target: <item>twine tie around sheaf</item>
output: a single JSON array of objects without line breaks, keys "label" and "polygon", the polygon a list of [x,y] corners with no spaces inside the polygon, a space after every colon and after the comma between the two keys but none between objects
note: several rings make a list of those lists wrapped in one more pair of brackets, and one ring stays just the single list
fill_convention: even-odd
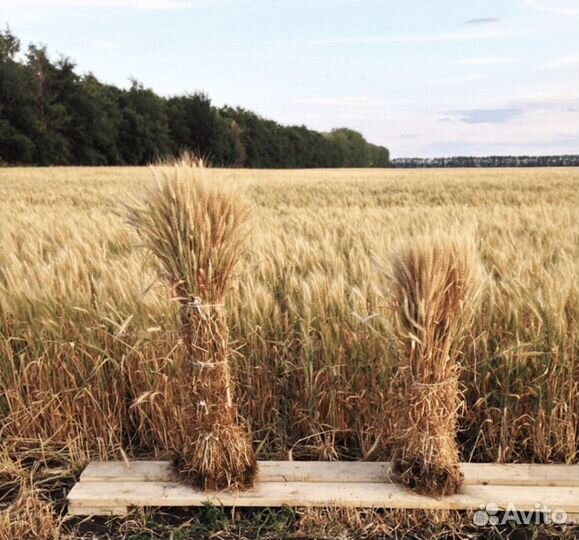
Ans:
[{"label": "twine tie around sheaf", "polygon": [[198,315],[202,320],[206,320],[207,318],[205,313],[203,310],[203,305],[200,297],[195,297],[189,302],[188,307],[195,311],[196,311]]},{"label": "twine tie around sheaf", "polygon": [[219,361],[193,361],[192,363],[202,368],[214,368],[220,365],[227,363],[227,361],[225,360],[221,360]]},{"label": "twine tie around sheaf", "polygon": [[207,404],[204,400],[200,400],[198,404],[198,409],[203,410],[201,411],[205,413],[203,414],[208,414],[209,412],[209,410]]},{"label": "twine tie around sheaf", "polygon": [[411,384],[417,386],[428,388],[429,387],[439,387],[455,383],[454,379],[450,379],[448,380],[442,381],[434,383],[425,383],[416,381],[412,381]]}]

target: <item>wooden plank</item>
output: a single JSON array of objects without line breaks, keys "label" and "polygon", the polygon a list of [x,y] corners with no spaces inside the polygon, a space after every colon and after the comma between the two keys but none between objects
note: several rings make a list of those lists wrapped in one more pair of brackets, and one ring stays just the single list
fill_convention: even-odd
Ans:
[{"label": "wooden plank", "polygon": [[[368,462],[318,462],[260,461],[258,471],[257,482],[375,482],[380,483],[389,481],[390,469],[390,463]],[[165,461],[136,461],[127,463],[123,462],[91,462],[81,476],[81,482],[104,481],[124,482],[135,481],[158,481],[167,482],[176,481],[177,477],[170,463]]]},{"label": "wooden plank", "polygon": [[314,483],[323,482],[350,483],[354,482],[363,483],[379,483],[390,482],[390,476],[391,468],[390,463],[384,462],[326,462],[296,461],[259,461],[257,482],[310,482]]},{"label": "wooden plank", "polygon": [[[390,481],[390,462],[334,462],[260,461],[257,482],[291,482],[382,483]],[[461,465],[466,485],[498,485],[579,487],[579,465],[539,464],[494,464],[465,463]],[[123,462],[91,462],[80,477],[82,482],[112,481],[117,482],[134,482],[153,481],[170,482],[178,480],[168,461],[136,461],[127,463]]]},{"label": "wooden plank", "polygon": [[133,482],[154,481],[169,482],[177,480],[172,464],[168,461],[131,461],[127,463],[123,461],[117,462],[110,461],[108,462],[90,462],[80,476],[80,482],[98,481]]},{"label": "wooden plank", "polygon": [[93,515],[104,516],[124,516],[128,515],[129,511],[128,507],[124,506],[113,507],[101,506],[92,507],[87,505],[80,505],[72,503],[68,503],[68,514],[75,516],[89,516]]},{"label": "wooden plank", "polygon": [[315,484],[301,482],[279,483],[262,483],[249,490],[241,492],[220,492],[204,493],[187,486],[176,483],[146,482],[114,483],[106,482],[81,482],[73,487],[68,498],[76,510],[84,506],[92,508],[105,506],[111,508],[127,506],[151,507],[164,506],[200,506],[207,502],[222,506],[245,507],[313,506],[321,507],[340,506],[375,508],[424,509],[478,509],[479,505],[493,502],[503,509],[513,503],[520,511],[536,510],[536,504],[545,505],[552,509],[562,509],[570,513],[579,513],[579,488],[562,487],[529,487],[525,489],[509,486],[465,486],[460,494],[438,499],[414,494],[396,484],[380,483],[330,483],[320,482]]},{"label": "wooden plank", "polygon": [[462,463],[461,468],[464,475],[466,484],[477,484],[499,486],[538,486],[553,487],[557,486],[566,487],[579,487],[579,465],[553,464],[510,464],[482,463]]}]

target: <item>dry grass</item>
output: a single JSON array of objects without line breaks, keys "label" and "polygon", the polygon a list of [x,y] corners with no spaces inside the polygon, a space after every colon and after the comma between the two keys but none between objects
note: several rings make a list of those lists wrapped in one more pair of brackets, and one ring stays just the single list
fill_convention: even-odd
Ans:
[{"label": "dry grass", "polygon": [[43,498],[35,487],[23,481],[20,487],[20,491],[17,497],[7,508],[0,511],[0,540],[59,540],[61,536],[62,519],[55,512],[51,503]]},{"label": "dry grass", "polygon": [[[224,314],[229,330],[229,346],[237,352],[230,358],[241,414],[250,424],[259,457],[286,458],[290,449],[295,459],[391,459],[395,445],[399,386],[394,378],[399,359],[392,314],[372,319],[372,326],[359,321],[383,310],[385,302],[371,259],[374,253],[386,258],[397,245],[412,245],[418,237],[442,232],[474,234],[489,282],[482,299],[482,310],[465,345],[460,380],[465,402],[459,414],[458,442],[462,460],[509,462],[577,462],[579,451],[579,174],[576,169],[522,169],[518,170],[336,171],[208,171],[209,178],[222,175],[240,182],[253,208],[251,242],[235,269],[239,275],[225,299]],[[171,289],[158,276],[158,264],[141,249],[139,236],[127,227],[123,202],[143,192],[149,174],[141,168],[0,169],[0,417],[2,442],[42,457],[57,456],[78,469],[91,456],[105,458],[164,454],[172,425],[183,421],[177,411],[160,426],[148,408],[159,399],[175,369],[179,304],[167,301]]]},{"label": "dry grass", "polygon": [[329,507],[327,508],[309,508],[300,510],[296,533],[298,537],[315,538],[350,538],[354,539],[381,538],[461,538],[460,531],[464,524],[464,517],[460,512],[452,511],[417,510],[413,512],[409,512],[402,510],[391,510],[385,511],[369,509],[341,508]]},{"label": "dry grass", "polygon": [[459,450],[457,442],[458,414],[461,403],[459,387],[460,364],[466,334],[470,332],[482,288],[482,272],[474,243],[455,238],[435,236],[419,239],[394,257],[392,263],[392,306],[395,318],[395,330],[401,362],[400,373],[403,380],[396,437],[397,447],[393,458],[395,475],[399,481],[418,492],[437,496],[457,493],[463,481],[459,468]]},{"label": "dry grass", "polygon": [[222,183],[207,181],[203,162],[188,159],[172,167],[157,167],[154,171],[157,177],[157,185],[142,202],[130,207],[130,221],[148,249],[160,263],[161,272],[179,306],[179,334],[181,339],[172,352],[173,375],[161,379],[163,388],[153,383],[134,404],[139,409],[146,405],[146,421],[150,420],[150,432],[164,435],[158,440],[162,447],[173,453],[180,474],[197,486],[207,489],[217,489],[252,486],[257,465],[250,434],[234,400],[229,363],[232,352],[229,343],[229,332],[222,305],[236,265],[242,252],[247,227],[248,207]]}]

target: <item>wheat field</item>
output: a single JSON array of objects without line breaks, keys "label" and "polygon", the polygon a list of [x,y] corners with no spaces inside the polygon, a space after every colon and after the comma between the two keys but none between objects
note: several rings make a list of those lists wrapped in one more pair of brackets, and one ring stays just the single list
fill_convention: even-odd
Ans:
[{"label": "wheat field", "polygon": [[[235,354],[232,360],[241,414],[248,420],[259,459],[388,459],[392,456],[396,404],[400,397],[392,318],[387,306],[389,257],[399,249],[441,232],[474,239],[486,273],[482,304],[466,341],[460,384],[464,404],[459,412],[459,443],[462,461],[578,462],[579,445],[579,169],[551,169],[355,170],[266,171],[262,170],[210,170],[238,185],[251,206],[251,239],[239,265],[225,308]],[[0,421],[3,451],[66,460],[76,471],[91,457],[164,456],[167,433],[152,429],[149,412],[163,378],[175,375],[171,359],[178,309],[136,233],[128,226],[126,207],[152,179],[148,168],[0,168]]]}]

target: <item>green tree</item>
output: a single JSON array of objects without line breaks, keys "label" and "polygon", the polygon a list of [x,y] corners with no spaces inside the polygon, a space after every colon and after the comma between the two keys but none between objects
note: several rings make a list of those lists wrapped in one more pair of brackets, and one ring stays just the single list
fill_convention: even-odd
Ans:
[{"label": "green tree", "polygon": [[121,111],[121,117],[119,133],[119,151],[123,162],[127,164],[144,165],[170,153],[171,149],[169,129],[165,100],[155,94],[152,90],[144,88],[142,84],[133,79],[131,87],[128,91],[121,93],[119,100],[119,104]]},{"label": "green tree", "polygon": [[365,167],[369,166],[369,148],[364,138],[359,132],[345,128],[341,128],[330,131],[329,138],[339,146],[341,158],[340,166],[345,167]]},{"label": "green tree", "polygon": [[20,41],[8,29],[0,32],[0,163],[33,163],[35,158],[35,145],[33,140],[35,128],[33,87],[31,75],[24,65],[16,61],[16,56],[20,51]]}]

